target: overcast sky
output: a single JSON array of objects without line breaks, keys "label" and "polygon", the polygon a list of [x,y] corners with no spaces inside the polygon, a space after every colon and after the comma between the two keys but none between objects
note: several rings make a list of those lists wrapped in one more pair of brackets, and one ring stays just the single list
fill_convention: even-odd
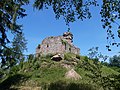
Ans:
[{"label": "overcast sky", "polygon": [[[37,45],[41,43],[43,39],[49,36],[56,36],[61,35],[65,32],[66,32],[68,27],[66,25],[62,17],[58,20],[55,19],[55,16],[52,10],[51,9],[45,10],[43,10],[39,11],[32,8],[32,4],[29,5],[24,8],[28,11],[25,12],[29,15],[24,18],[20,20],[19,21],[20,24],[23,24],[23,30],[25,34],[25,36],[28,41],[27,47],[29,51],[24,54],[34,54],[36,49]],[[70,23],[70,31],[73,33],[74,39],[73,41],[74,45],[80,48],[80,51],[81,55],[87,55],[88,53],[88,49],[92,48],[93,47],[99,47],[99,51],[105,55],[114,56],[112,55],[118,54],[119,50],[120,52],[120,47],[112,47],[112,51],[110,52],[108,52],[106,48],[107,43],[106,36],[107,38],[106,32],[102,27],[102,25],[99,12],[100,12],[100,8],[98,7],[92,7],[91,11],[92,13],[92,17],[91,19],[87,19],[83,21],[81,21],[79,20],[73,23]]]}]

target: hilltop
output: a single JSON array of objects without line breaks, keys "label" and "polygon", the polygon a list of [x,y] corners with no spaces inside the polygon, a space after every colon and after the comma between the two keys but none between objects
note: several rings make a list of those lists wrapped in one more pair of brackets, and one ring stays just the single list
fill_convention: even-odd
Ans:
[{"label": "hilltop", "polygon": [[[120,76],[120,72],[117,71],[109,67],[105,66],[100,62],[96,60],[90,60],[88,57],[70,53],[66,53],[65,52],[64,57],[61,61],[55,61],[51,60],[52,55],[51,54],[39,57],[37,57],[37,58],[32,55],[31,54],[28,58],[28,61],[22,62],[18,65],[14,66],[9,72],[3,72],[6,73],[6,76],[1,76],[3,77],[0,82],[1,82],[0,85],[1,90],[9,90],[7,89],[16,90],[116,90],[116,88],[119,88],[119,84],[118,81],[119,81],[118,77]],[[77,79],[75,78],[78,76],[68,78],[66,77],[66,73],[68,73],[71,69],[77,74],[79,75]]]}]

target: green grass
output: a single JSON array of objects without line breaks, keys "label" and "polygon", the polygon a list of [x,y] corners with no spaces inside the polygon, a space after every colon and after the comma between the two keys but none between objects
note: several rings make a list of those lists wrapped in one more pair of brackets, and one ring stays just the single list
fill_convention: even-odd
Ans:
[{"label": "green grass", "polygon": [[[82,89],[80,90],[92,90],[94,86],[95,87],[99,88],[101,86],[95,82],[94,83],[94,78],[89,77],[90,75],[92,76],[96,76],[93,74],[98,73],[99,75],[99,71],[102,71],[102,76],[116,75],[120,74],[120,73],[109,67],[105,66],[102,65],[102,68],[99,70],[101,64],[100,62],[96,62],[92,60],[88,60],[88,58],[84,56],[79,56],[74,54],[68,53],[66,53],[64,58],[70,63],[72,63],[72,59],[76,58],[81,60],[77,61],[78,64],[77,65],[73,67],[78,74],[83,78],[81,79],[76,81],[72,80],[65,79],[65,74],[68,70],[60,65],[62,64],[64,63],[65,65],[64,60],[60,61],[62,62],[57,62],[50,60],[51,55],[41,57],[38,59],[34,59],[23,63],[23,65],[18,65],[12,68],[10,72],[11,72],[9,76],[4,80],[0,83],[1,86],[5,85],[9,83],[9,87],[8,85],[9,89],[11,85],[17,85],[13,82],[16,82],[16,80],[24,81],[19,83],[18,82],[17,86],[23,85],[34,86],[41,86],[43,88],[50,88],[47,90],[61,90],[61,88],[63,88],[62,90],[74,90],[72,89],[67,89],[70,88],[78,88],[75,90],[79,90],[80,88],[80,86],[87,89]],[[22,79],[23,76],[26,77],[28,78],[26,80],[22,80]],[[22,76],[22,77],[19,77],[17,79],[16,75],[18,75]],[[59,85],[60,89],[56,89]],[[12,79],[14,81],[11,81],[11,77]],[[98,78],[100,77],[95,77]],[[90,88],[88,89],[86,88]]]},{"label": "green grass", "polygon": [[64,56],[64,60],[72,61],[74,57],[75,59],[76,57],[76,55],[72,53],[65,53]]},{"label": "green grass", "polygon": [[109,67],[105,66],[103,66],[101,70],[102,70],[102,74],[105,75],[109,75],[113,74],[117,75],[120,74],[120,73],[114,70]]},{"label": "green grass", "polygon": [[47,68],[38,70],[37,73],[35,70],[33,77],[32,75],[32,79],[35,79],[40,81],[41,82],[48,82],[48,83],[56,81],[60,79],[60,80],[63,79],[65,78],[63,78],[66,71],[67,70],[59,67],[50,67],[52,68]]}]

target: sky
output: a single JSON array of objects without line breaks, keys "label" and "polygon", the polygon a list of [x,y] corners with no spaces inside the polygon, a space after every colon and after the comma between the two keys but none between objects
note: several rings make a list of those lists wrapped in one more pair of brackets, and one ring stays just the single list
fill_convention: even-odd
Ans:
[{"label": "sky", "polygon": [[[25,54],[35,54],[36,47],[41,43],[44,38],[51,36],[56,36],[61,35],[68,30],[68,28],[65,23],[62,17],[58,20],[55,19],[55,15],[53,11],[51,9],[45,10],[46,9],[42,10],[39,11],[35,9],[33,9],[32,4],[27,5],[29,6],[25,6],[26,12],[28,15],[24,18],[19,20],[18,23],[23,24],[23,31],[27,40],[28,43],[27,46],[28,49],[26,53],[25,51]],[[78,20],[73,23],[70,23],[70,32],[72,32],[73,36],[73,43],[75,46],[80,48],[80,54],[82,55],[86,55],[88,54],[88,50],[93,47],[99,47],[99,52],[100,52],[105,55],[112,56],[118,54],[119,50],[120,52],[120,47],[112,47],[112,51],[110,52],[106,49],[107,41],[106,39],[107,35],[106,31],[102,28],[102,24],[100,20],[101,20],[99,12],[100,12],[100,7],[92,7],[91,10],[92,14],[92,18],[91,19],[87,19],[83,21]]]}]

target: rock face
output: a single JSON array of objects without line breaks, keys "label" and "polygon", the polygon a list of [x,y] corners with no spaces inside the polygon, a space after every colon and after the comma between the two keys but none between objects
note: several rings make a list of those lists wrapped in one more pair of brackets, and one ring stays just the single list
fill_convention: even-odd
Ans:
[{"label": "rock face", "polygon": [[67,73],[66,71],[65,78],[67,79],[78,80],[83,78],[73,69],[69,70]]},{"label": "rock face", "polygon": [[72,44],[73,37],[72,33],[68,32],[64,32],[62,36],[58,36],[54,37],[53,36],[45,38],[42,42],[42,44],[39,44],[37,48],[36,49],[36,56],[40,55],[55,54],[60,54],[67,53],[71,52],[69,53],[79,54],[80,53],[80,49],[76,47]]}]

